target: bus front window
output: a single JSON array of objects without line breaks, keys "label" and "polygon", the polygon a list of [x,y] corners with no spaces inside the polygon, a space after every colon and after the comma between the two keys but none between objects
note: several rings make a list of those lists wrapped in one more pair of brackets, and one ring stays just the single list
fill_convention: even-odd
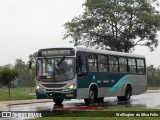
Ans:
[{"label": "bus front window", "polygon": [[43,58],[43,59],[41,58],[37,60],[37,74],[36,72],[37,78],[38,80],[47,81],[52,81],[57,82],[69,80],[73,79],[73,78],[75,75],[75,69],[74,58],[70,58],[62,57],[60,58]]}]

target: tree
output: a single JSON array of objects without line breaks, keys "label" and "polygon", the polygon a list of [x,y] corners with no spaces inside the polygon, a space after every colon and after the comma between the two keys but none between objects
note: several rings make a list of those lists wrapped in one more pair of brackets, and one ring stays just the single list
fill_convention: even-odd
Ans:
[{"label": "tree", "polygon": [[[86,0],[86,1],[83,5],[85,6],[85,10],[83,14],[77,17],[75,17],[69,22],[65,23],[66,34],[64,35],[64,39],[71,37],[73,42],[75,46],[79,45],[104,47],[104,49],[109,48],[112,50],[125,52],[129,52],[133,51],[134,47],[138,45],[143,46],[148,46],[152,52],[154,48],[158,46],[157,33],[158,30],[160,30],[160,16],[159,14],[160,12],[155,10],[155,8],[151,5],[153,2],[149,0]],[[152,1],[156,1],[158,0],[154,0]]]},{"label": "tree", "polygon": [[18,71],[16,68],[12,67],[9,65],[7,66],[5,66],[0,69],[0,82],[2,85],[6,85],[8,89],[9,95],[9,99],[10,97],[10,85],[11,81],[12,81],[17,77],[19,72]]},{"label": "tree", "polygon": [[155,67],[154,69],[154,65],[151,65],[147,67],[147,73],[148,85],[150,86],[154,86],[155,79],[156,77],[155,78],[156,72],[155,73],[156,69]]},{"label": "tree", "polygon": [[26,87],[30,86],[29,81],[30,78],[29,71],[28,67],[22,59],[16,59],[15,64],[15,69],[16,67],[19,71],[19,75],[17,79],[18,79],[17,83],[18,81],[18,86],[21,87]]},{"label": "tree", "polygon": [[[19,71],[19,75],[17,79],[18,79],[18,83],[19,87],[32,87],[35,85],[33,84],[35,75],[32,75],[30,72],[29,67],[29,63],[28,62],[26,63],[21,59],[16,59],[15,65],[15,69],[16,67]],[[35,68],[33,68],[33,69],[35,73]]]},{"label": "tree", "polygon": [[157,80],[159,84],[157,85],[160,86],[160,65],[157,69]]},{"label": "tree", "polygon": [[160,85],[160,68],[157,68],[153,66],[155,65],[151,65],[147,67],[147,76],[148,82],[148,86],[156,87]]}]

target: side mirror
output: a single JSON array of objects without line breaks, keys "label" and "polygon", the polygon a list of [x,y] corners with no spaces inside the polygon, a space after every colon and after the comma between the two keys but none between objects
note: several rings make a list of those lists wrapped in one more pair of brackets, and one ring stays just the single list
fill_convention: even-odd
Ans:
[{"label": "side mirror", "polygon": [[32,61],[29,61],[29,69],[33,68],[32,67]]}]

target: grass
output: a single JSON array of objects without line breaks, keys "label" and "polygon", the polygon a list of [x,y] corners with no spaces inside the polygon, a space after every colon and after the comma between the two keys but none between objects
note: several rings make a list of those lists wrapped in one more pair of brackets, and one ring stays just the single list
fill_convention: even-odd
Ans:
[{"label": "grass", "polygon": [[35,99],[35,89],[33,88],[13,88],[15,89],[11,88],[11,95],[9,99],[8,90],[7,88],[0,88],[0,101],[4,101],[15,100],[24,100],[31,99]]},{"label": "grass", "polygon": [[64,117],[50,117],[46,118],[40,118],[35,120],[45,120],[43,119],[48,120],[107,120],[105,119],[110,120],[149,120],[154,119],[155,120],[159,120],[158,116],[157,118],[147,117],[118,117],[120,118],[116,117],[66,117],[68,118]]},{"label": "grass", "polygon": [[54,120],[52,119],[57,120],[83,120],[81,119],[86,120],[107,120],[105,119],[114,120],[129,120],[127,119],[132,120],[151,120],[149,119],[159,120],[159,117],[118,117],[114,116],[115,114],[112,116],[114,117],[108,117],[106,116],[107,112],[107,111],[112,113],[118,113],[116,112],[125,113],[129,113],[129,112],[131,113],[135,111],[135,115],[137,113],[145,113],[150,112],[148,113],[152,112],[153,113],[158,111],[159,113],[160,111],[159,111],[155,109],[151,109],[137,108],[114,108],[112,109],[106,109],[105,111],[89,112],[84,112],[74,113],[66,114],[58,116],[59,115],[48,117],[37,118],[34,120],[44,120],[42,119],[49,120]]},{"label": "grass", "polygon": [[153,117],[155,118],[149,117],[47,117],[43,118],[44,117],[37,119],[34,120],[45,120],[43,119],[48,120],[107,120],[105,119],[110,120],[149,120],[154,119],[155,120],[159,120],[159,117]]},{"label": "grass", "polygon": [[[133,118],[129,117],[128,118],[126,117],[118,117],[120,118],[114,117],[67,117],[69,118],[62,117],[58,117],[60,118],[56,117],[52,118],[54,117],[47,117],[49,118],[35,119],[38,120],[44,120],[42,119],[49,120],[107,120],[105,119],[112,120],[150,120],[151,118],[151,117],[146,118],[148,117],[135,117],[137,118],[131,117]],[[155,120],[159,120],[158,116],[157,118],[153,118]]]}]

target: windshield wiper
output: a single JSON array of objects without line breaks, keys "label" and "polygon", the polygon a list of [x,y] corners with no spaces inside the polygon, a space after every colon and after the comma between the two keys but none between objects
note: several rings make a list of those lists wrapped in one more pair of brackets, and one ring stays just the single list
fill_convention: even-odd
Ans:
[{"label": "windshield wiper", "polygon": [[44,57],[45,60],[47,64],[52,65],[52,62],[50,62],[49,63],[48,58]]},{"label": "windshield wiper", "polygon": [[65,59],[65,56],[63,56],[57,64],[58,68],[60,66]]}]

